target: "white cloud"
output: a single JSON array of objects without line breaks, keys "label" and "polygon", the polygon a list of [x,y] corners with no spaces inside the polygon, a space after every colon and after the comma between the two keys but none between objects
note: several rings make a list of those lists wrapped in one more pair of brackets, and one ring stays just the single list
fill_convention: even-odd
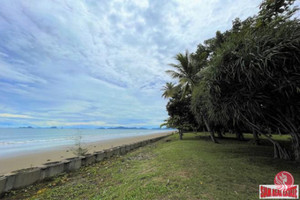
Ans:
[{"label": "white cloud", "polygon": [[236,17],[244,18],[257,12],[260,0],[251,1],[225,0],[197,0],[182,1],[138,0],[86,1],[80,0],[52,1],[48,0],[32,2],[28,0],[21,1],[15,0],[0,0],[0,103],[5,106],[0,106],[0,112],[7,113],[28,113],[36,118],[33,123],[57,125],[69,123],[122,124],[145,124],[158,126],[167,116],[165,109],[166,100],[162,99],[160,90],[166,81],[171,80],[164,72],[169,68],[168,63],[174,62],[174,55],[187,49],[193,51],[199,43],[213,36],[217,30],[223,31],[231,26],[231,21]]},{"label": "white cloud", "polygon": [[5,118],[16,118],[29,119],[33,118],[33,117],[26,115],[14,114],[4,113],[0,113],[0,117]]}]

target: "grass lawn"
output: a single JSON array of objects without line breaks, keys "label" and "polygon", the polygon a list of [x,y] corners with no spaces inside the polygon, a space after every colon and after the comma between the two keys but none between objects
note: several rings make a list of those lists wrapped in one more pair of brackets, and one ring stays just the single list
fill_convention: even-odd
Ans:
[{"label": "grass lawn", "polygon": [[[207,133],[190,133],[184,135],[184,139],[180,141],[177,135],[173,135],[165,139],[138,149],[124,156],[112,158],[112,159],[83,168],[75,172],[62,175],[46,182],[40,183],[21,190],[13,191],[5,196],[4,199],[118,199],[181,199],[258,199],[258,188],[259,184],[273,184],[275,175],[281,171],[289,171],[294,176],[295,184],[300,184],[300,167],[299,163],[276,160],[272,159],[273,153],[273,147],[266,142],[261,146],[254,146],[251,141],[241,142],[231,138],[223,139],[219,140],[220,144],[215,144],[210,141]],[[286,136],[277,136],[276,139],[283,140],[288,140]],[[252,136],[247,135],[248,138]]]}]

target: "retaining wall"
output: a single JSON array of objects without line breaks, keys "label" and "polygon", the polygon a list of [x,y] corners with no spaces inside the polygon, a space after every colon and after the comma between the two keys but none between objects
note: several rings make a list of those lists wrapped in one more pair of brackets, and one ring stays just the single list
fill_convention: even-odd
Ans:
[{"label": "retaining wall", "polygon": [[162,136],[155,138],[146,140],[130,144],[120,146],[86,155],[85,156],[69,158],[65,160],[58,162],[47,163],[40,167],[19,170],[3,176],[0,176],[0,196],[9,191],[13,189],[17,189],[28,186],[32,184],[58,175],[64,172],[74,171],[82,167],[90,165],[96,162],[99,162],[105,159],[109,159],[111,157],[119,155],[123,155],[132,150],[146,145],[157,141],[168,136]]}]

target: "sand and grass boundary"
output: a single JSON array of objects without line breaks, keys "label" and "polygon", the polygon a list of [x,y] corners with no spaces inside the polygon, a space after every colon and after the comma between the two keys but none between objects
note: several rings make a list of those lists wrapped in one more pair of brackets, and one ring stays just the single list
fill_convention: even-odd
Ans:
[{"label": "sand and grass boundary", "polygon": [[123,155],[131,151],[140,147],[146,146],[147,144],[155,142],[164,138],[171,134],[166,135],[157,137],[136,142],[107,149],[83,156],[70,158],[61,161],[46,163],[40,167],[36,167],[18,170],[11,173],[0,176],[0,195],[11,190],[15,189],[19,189],[30,185],[56,176],[65,172],[68,172],[76,170],[82,167],[90,165],[94,163],[104,161],[102,160],[108,159],[114,156]]}]

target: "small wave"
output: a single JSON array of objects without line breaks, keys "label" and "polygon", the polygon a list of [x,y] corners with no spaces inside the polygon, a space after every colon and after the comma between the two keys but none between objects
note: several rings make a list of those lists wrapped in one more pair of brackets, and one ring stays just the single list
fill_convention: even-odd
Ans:
[{"label": "small wave", "polygon": [[68,137],[64,138],[55,138],[45,139],[33,140],[35,139],[20,141],[10,141],[0,142],[0,145],[9,145],[20,144],[37,143],[49,142],[58,141],[62,141],[75,140],[78,138],[76,137]]}]

